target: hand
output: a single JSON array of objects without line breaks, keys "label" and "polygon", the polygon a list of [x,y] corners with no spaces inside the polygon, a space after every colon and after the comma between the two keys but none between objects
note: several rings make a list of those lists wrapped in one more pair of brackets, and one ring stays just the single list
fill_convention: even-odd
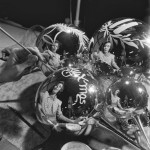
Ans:
[{"label": "hand", "polygon": [[61,132],[63,129],[62,128],[63,126],[61,124],[57,123],[58,124],[54,125],[53,130],[54,128],[57,132]]},{"label": "hand", "polygon": [[19,59],[23,59],[24,61],[25,57],[27,60],[27,56],[31,53],[31,54],[36,56],[40,59],[38,60],[42,60],[43,62],[43,57],[41,53],[40,52],[37,47],[27,47],[27,50],[29,51],[27,51],[22,48],[13,48],[7,47],[9,48],[5,48],[1,51],[2,55],[2,58],[5,62],[6,61],[8,60],[10,56],[15,54],[17,58],[18,56]]},{"label": "hand", "polygon": [[27,47],[27,48],[33,55],[37,56],[39,60],[44,61],[44,57],[43,56],[37,47]]},{"label": "hand", "polygon": [[92,118],[86,118],[86,120],[79,122],[79,125],[81,125],[81,129],[78,133],[77,131],[77,135],[82,135],[86,136],[90,134],[93,129],[94,125],[98,124],[97,123],[97,122],[94,118],[90,117]]},{"label": "hand", "polygon": [[81,121],[77,123],[82,126],[86,125],[86,122],[85,121]]},{"label": "hand", "polygon": [[3,61],[7,61],[7,60],[9,57],[11,53],[11,48],[4,48],[1,52],[1,58]]},{"label": "hand", "polygon": [[73,123],[77,123],[77,124],[82,121],[85,121],[86,119],[86,117],[81,117],[77,118],[77,119],[73,121]]},{"label": "hand", "polygon": [[7,61],[5,62],[4,62],[2,66],[0,68],[0,82],[10,82],[18,80],[23,76],[23,71],[27,68],[33,66],[38,60],[38,59],[42,60],[42,57],[40,53],[36,47],[34,48],[29,47],[28,50],[32,53],[30,53],[22,48],[18,48],[6,49],[2,50],[3,60]]},{"label": "hand", "polygon": [[47,62],[48,63],[51,57],[52,53],[50,50],[45,50],[42,54],[42,55],[44,58],[45,62]]},{"label": "hand", "polygon": [[87,118],[85,118],[79,122],[77,123],[82,126],[87,124],[88,125],[94,125],[96,121],[95,120],[95,119],[91,117],[89,118],[85,117]]}]

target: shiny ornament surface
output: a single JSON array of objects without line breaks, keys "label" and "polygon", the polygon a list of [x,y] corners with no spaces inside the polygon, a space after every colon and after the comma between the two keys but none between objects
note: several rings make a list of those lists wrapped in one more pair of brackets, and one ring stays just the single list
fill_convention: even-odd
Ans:
[{"label": "shiny ornament surface", "polygon": [[[146,142],[149,146],[149,141],[147,136],[144,130],[144,126],[148,124],[149,120],[147,115],[146,115],[148,103],[148,95],[147,91],[145,87],[142,83],[138,81],[133,78],[127,77],[123,77],[125,78],[120,79],[114,83],[107,89],[106,94],[106,109],[110,114],[116,118],[117,119],[113,121],[117,124],[118,124],[118,127],[114,127],[116,131],[117,130],[122,134],[122,138],[123,136],[127,137],[133,145],[139,147],[139,148],[143,148],[143,147],[140,143],[140,135],[144,136]],[[105,114],[105,119],[109,122],[114,122],[111,120],[107,119],[107,114]],[[145,119],[144,121],[143,119],[143,115]]]},{"label": "shiny ornament surface", "polygon": [[124,66],[130,66],[128,67],[135,66],[139,66],[149,68],[150,62],[149,64],[150,53],[150,49],[149,51],[150,45],[150,39],[149,26],[143,22],[139,20],[132,18],[117,18],[109,21],[103,24],[94,34],[90,41],[89,47],[91,51],[92,52],[96,51],[100,49],[101,51],[101,48],[104,42],[109,41],[110,41],[112,45],[112,49],[110,52],[116,56],[116,61],[119,66],[119,67]]},{"label": "shiny ornament surface", "polygon": [[95,79],[92,74],[88,70],[84,69],[74,68],[70,67],[66,67],[57,71],[48,77],[47,78],[40,86],[38,92],[37,90],[36,99],[36,103],[38,103],[39,99],[39,94],[41,90],[49,90],[57,83],[61,81],[65,82],[64,83],[64,90],[57,96],[62,102],[62,111],[65,116],[69,118],[76,119],[79,117],[83,116],[87,116],[93,109],[96,102],[97,84],[96,80]]},{"label": "shiny ornament surface", "polygon": [[83,48],[88,46],[87,45],[89,40],[85,33],[76,27],[72,25],[73,26],[70,26],[65,24],[61,24],[57,23],[59,24],[54,24],[44,29],[38,37],[37,41],[36,42],[36,46],[41,50],[39,51],[43,51],[46,49],[51,49],[51,45],[57,41],[59,43],[60,47],[58,51],[56,52],[61,55],[63,55],[64,54],[68,56],[73,55],[78,53],[76,52]]},{"label": "shiny ornament surface", "polygon": [[129,77],[134,78],[136,73],[136,69],[132,67],[121,67],[120,72],[122,75],[122,77]]},{"label": "shiny ornament surface", "polygon": [[136,80],[131,78],[126,77],[126,78],[119,79],[118,81],[114,83],[107,89],[106,94],[106,103],[113,109],[111,109],[112,114],[119,118],[125,117],[123,118],[130,117],[135,114],[142,114],[146,108],[148,104],[148,94],[146,89],[144,85]]},{"label": "shiny ornament surface", "polygon": [[114,74],[114,72],[113,68],[106,63],[105,62],[101,62],[100,59],[98,62],[97,60],[94,64],[95,70],[96,75],[98,76],[103,75],[110,75]]}]

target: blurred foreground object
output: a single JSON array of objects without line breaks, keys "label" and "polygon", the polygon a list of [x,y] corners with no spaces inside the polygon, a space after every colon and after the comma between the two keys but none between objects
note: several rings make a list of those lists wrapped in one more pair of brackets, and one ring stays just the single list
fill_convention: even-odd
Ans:
[{"label": "blurred foreground object", "polygon": [[[143,148],[144,149],[150,149],[149,137],[148,139],[147,134],[144,129],[145,124],[141,121],[141,117],[143,114],[146,118],[146,119],[148,123],[149,122],[149,115],[147,115],[148,95],[147,91],[144,85],[140,82],[132,78],[130,78],[126,77],[121,79],[114,83],[107,89],[106,96],[106,108],[116,119],[116,121],[119,125],[119,130],[127,135],[134,141],[134,140],[138,143],[139,147]],[[141,143],[141,138],[145,137],[145,144],[144,148],[143,147]],[[147,123],[146,126],[148,125],[149,127],[149,124]]]}]

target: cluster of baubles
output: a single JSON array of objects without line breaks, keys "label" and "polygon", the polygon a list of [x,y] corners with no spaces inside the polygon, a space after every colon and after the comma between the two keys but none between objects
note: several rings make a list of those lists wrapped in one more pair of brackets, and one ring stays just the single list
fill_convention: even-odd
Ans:
[{"label": "cluster of baubles", "polygon": [[[149,96],[147,90],[142,82],[141,77],[143,77],[147,80],[149,79],[150,69],[149,65],[150,63],[150,51],[149,53],[150,43],[149,28],[146,24],[139,20],[132,18],[118,18],[109,21],[105,23],[95,32],[88,45],[89,52],[93,52],[100,48],[103,42],[107,41],[111,41],[113,48],[111,52],[116,56],[116,61],[120,68],[121,74],[118,80],[110,85],[106,91],[105,96],[105,103],[106,107],[109,107],[110,112],[118,119],[123,118],[127,118],[129,119],[136,115],[140,115],[144,114],[146,109],[147,109]],[[98,84],[99,81],[97,77],[95,78],[94,74],[85,69],[70,67],[65,67],[55,72],[51,75],[44,81],[46,86],[50,88],[53,83],[57,81],[64,81],[65,85],[64,90],[60,96],[63,103],[62,108],[64,114],[68,117],[73,117],[75,118],[83,116],[87,116],[93,110],[96,103],[101,101],[99,94],[100,94],[98,86],[103,86],[103,82]],[[75,34],[79,29],[69,26],[65,26],[56,24],[58,25],[51,26],[45,29],[39,37],[37,42],[37,46],[45,46],[57,40],[60,42],[62,47],[71,55],[76,54],[80,47],[87,46],[87,38],[82,31],[78,34]],[[72,106],[69,106],[68,102],[71,96],[72,102],[71,100]],[[72,112],[68,112],[71,107]]]}]

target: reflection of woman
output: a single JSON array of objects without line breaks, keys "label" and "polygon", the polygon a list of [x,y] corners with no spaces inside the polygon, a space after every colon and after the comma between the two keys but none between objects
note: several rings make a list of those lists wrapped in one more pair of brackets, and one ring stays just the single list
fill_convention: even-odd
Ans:
[{"label": "reflection of woman", "polygon": [[47,61],[50,66],[54,69],[58,68],[60,65],[60,55],[56,53],[59,48],[59,44],[60,43],[56,42],[52,44],[51,50],[45,50],[43,54],[42,52],[43,57],[44,55],[46,59],[47,57]]},{"label": "reflection of woman", "polygon": [[[50,91],[42,92],[40,94],[40,101],[38,105],[37,103],[37,109],[36,113],[37,119],[42,123],[50,126],[55,130],[51,130],[50,132],[51,134],[49,138],[41,144],[32,149],[35,150],[42,148],[49,147],[51,148],[49,149],[60,149],[60,147],[62,144],[66,139],[65,132],[63,132],[62,127],[65,128],[67,124],[66,123],[77,123],[81,120],[80,119],[74,120],[72,120],[66,117],[62,114],[61,107],[62,102],[57,98],[57,95],[58,93],[63,91],[64,87],[64,83],[63,81],[59,81]],[[65,123],[58,123],[57,119],[61,120]],[[69,136],[66,138],[70,138],[70,136],[66,135]]]},{"label": "reflection of woman", "polygon": [[52,72],[60,67],[61,63],[60,59],[60,55],[56,53],[58,52],[57,51],[59,48],[59,44],[60,43],[56,42],[52,44],[51,50],[47,49],[49,50],[46,50],[42,53],[41,54],[44,58],[45,63],[49,66],[48,67],[42,64],[44,63],[42,61],[38,61],[38,66],[43,72],[46,76],[47,76],[52,73]]},{"label": "reflection of woman", "polygon": [[105,62],[106,63],[110,66],[114,67],[115,69],[119,70],[119,68],[115,61],[115,56],[114,55],[110,53],[111,46],[111,42],[108,41],[103,44],[103,47],[102,51],[96,52],[93,53],[92,56],[94,62],[100,60],[101,62]]},{"label": "reflection of woman", "polygon": [[111,103],[112,101],[111,106],[114,107],[112,106],[116,107],[115,106],[121,109],[123,109],[120,103],[120,97],[119,99],[118,95],[120,91],[118,90],[116,90],[113,95],[111,91],[111,101],[112,99]]},{"label": "reflection of woman", "polygon": [[111,104],[108,108],[115,116],[118,115],[121,117],[125,115],[126,115],[126,111],[124,111],[120,103],[120,97],[119,99],[118,95],[120,92],[120,90],[118,89],[112,93],[112,90],[111,93]]},{"label": "reflection of woman", "polygon": [[43,123],[51,126],[54,127],[54,128],[59,126],[59,123],[57,123],[57,119],[64,121],[62,122],[72,123],[76,123],[76,121],[74,120],[72,120],[66,117],[62,114],[61,107],[62,102],[57,98],[57,94],[63,90],[64,84],[63,82],[58,82],[60,83],[57,83],[51,91],[41,92],[40,95],[40,102],[37,107],[38,107],[37,112],[37,117],[39,121]]}]

